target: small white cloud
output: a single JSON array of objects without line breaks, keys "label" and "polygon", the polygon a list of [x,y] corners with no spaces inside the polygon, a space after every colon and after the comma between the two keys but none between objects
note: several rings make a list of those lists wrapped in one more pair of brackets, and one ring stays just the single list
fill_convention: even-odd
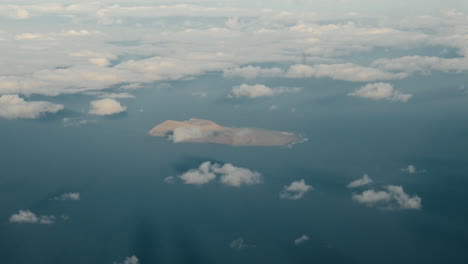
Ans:
[{"label": "small white cloud", "polygon": [[169,139],[176,143],[193,140],[194,139],[202,138],[205,136],[204,134],[199,127],[195,126],[191,127],[179,127],[175,129],[174,128],[173,134],[169,136]]},{"label": "small white cloud", "polygon": [[38,224],[54,224],[55,222],[55,216],[46,216],[48,215],[39,216],[28,210],[20,210],[17,214],[13,214],[9,219],[10,224],[11,223],[32,224],[40,223]]},{"label": "small white cloud", "polygon": [[245,243],[243,238],[241,237],[239,237],[239,238],[232,241],[229,246],[230,246],[231,249],[240,250],[247,248],[253,248],[256,246],[254,245],[249,245]]},{"label": "small white cloud", "polygon": [[206,161],[199,166],[199,168],[190,170],[179,177],[187,184],[203,185],[215,179],[217,175],[220,176],[220,181],[222,184],[234,187],[239,187],[245,185],[252,185],[261,183],[261,173],[245,168],[237,167],[229,163],[227,163],[222,166],[216,163],[212,164],[210,161]]},{"label": "small white cloud", "polygon": [[401,171],[410,174],[424,173],[427,171],[423,169],[424,170],[417,170],[415,166],[410,164],[407,168],[402,168]]},{"label": "small white cloud", "polygon": [[55,216],[51,215],[52,216],[40,216],[39,219],[39,223],[42,224],[54,224],[55,222]]},{"label": "small white cloud", "polygon": [[62,220],[67,221],[71,218],[70,217],[66,215],[62,214],[60,217]]},{"label": "small white cloud", "polygon": [[165,178],[164,177],[164,182],[169,183],[167,184],[171,184],[175,183],[176,178],[173,176],[169,176]]},{"label": "small white cloud", "polygon": [[106,99],[98,100],[90,102],[90,107],[89,114],[105,116],[106,115],[111,115],[120,113],[126,111],[127,107],[126,106],[122,106],[119,102],[113,99],[108,98],[104,98]]},{"label": "small white cloud", "polygon": [[65,193],[57,197],[53,198],[53,200],[80,200],[80,193],[78,192],[74,192],[76,193],[69,192],[71,193]]},{"label": "small white cloud", "polygon": [[289,93],[296,93],[302,90],[299,88],[291,88],[287,87],[271,88],[267,86],[261,84],[251,85],[245,84],[233,87],[231,92],[230,97],[237,97],[235,98],[244,97],[254,98],[263,97],[268,97],[280,94]]},{"label": "small white cloud", "polygon": [[294,240],[294,244],[297,245],[303,244],[304,243],[310,239],[309,236],[305,235],[302,235],[302,236]]},{"label": "small white cloud", "polygon": [[93,119],[93,120],[82,119],[76,118],[63,118],[62,121],[63,126],[66,127],[76,127],[89,125],[98,123],[97,122],[97,121]]},{"label": "small white cloud", "polygon": [[367,190],[360,194],[353,194],[352,199],[357,202],[364,204],[370,207],[376,207],[381,209],[385,209],[418,210],[422,208],[421,201],[422,199],[416,195],[410,196],[404,192],[402,186],[389,185],[385,187],[385,190],[380,191],[376,191],[372,189]]},{"label": "small white cloud", "polygon": [[367,174],[363,174],[365,175],[360,179],[356,180],[352,182],[347,185],[348,188],[354,188],[366,185],[372,183],[373,181]]},{"label": "small white cloud", "polygon": [[211,162],[207,161],[200,165],[198,169],[192,169],[185,173],[180,176],[179,177],[183,180],[185,184],[188,184],[201,185],[209,183],[211,180],[215,179],[216,175],[212,172],[211,171]]},{"label": "small white cloud", "polygon": [[358,97],[374,100],[382,100],[384,99],[392,101],[397,101],[406,102],[413,96],[410,94],[404,94],[394,89],[393,85],[386,83],[381,82],[375,83],[368,84],[355,91],[348,94],[349,96],[353,96]]},{"label": "small white cloud", "polygon": [[314,189],[311,185],[307,185],[303,179],[299,180],[301,181],[296,181],[292,182],[289,186],[284,186],[283,190],[280,193],[280,198],[284,199],[297,200],[303,198],[303,196],[309,191]]},{"label": "small white cloud", "polygon": [[242,185],[250,185],[257,184],[261,182],[261,174],[257,172],[244,168],[234,166],[228,163],[221,167],[217,164],[212,165],[212,171],[218,174],[221,174],[221,181],[223,184],[235,187],[239,187]]},{"label": "small white cloud", "polygon": [[269,109],[272,111],[275,110],[279,109],[278,108],[278,106],[276,105],[271,105]]},{"label": "small white cloud", "polygon": [[33,119],[38,118],[42,115],[48,113],[55,113],[63,109],[64,107],[63,105],[50,103],[45,101],[34,101],[28,102],[21,98],[17,95],[4,95],[0,97],[0,118],[11,119]]},{"label": "small white cloud", "polygon": [[114,262],[114,264],[138,264],[140,263],[138,258],[134,255],[133,256],[127,257],[126,258],[123,262]]}]

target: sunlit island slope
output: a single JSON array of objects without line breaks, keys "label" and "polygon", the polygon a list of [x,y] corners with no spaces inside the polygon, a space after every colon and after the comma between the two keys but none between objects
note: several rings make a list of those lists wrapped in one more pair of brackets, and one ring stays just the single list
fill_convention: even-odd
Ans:
[{"label": "sunlit island slope", "polygon": [[223,127],[209,120],[195,119],[193,118],[183,122],[168,120],[156,126],[147,133],[152,136],[166,137],[175,142],[217,143],[238,146],[291,146],[296,143],[304,141],[304,138],[293,133],[253,128],[243,128]]}]

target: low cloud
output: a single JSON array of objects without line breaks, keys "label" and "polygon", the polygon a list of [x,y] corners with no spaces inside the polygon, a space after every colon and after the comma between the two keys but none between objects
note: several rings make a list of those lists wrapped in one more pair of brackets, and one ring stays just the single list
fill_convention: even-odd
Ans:
[{"label": "low cloud", "polygon": [[114,264],[138,264],[140,263],[138,258],[134,255],[132,256],[124,258],[126,259],[122,262],[114,262]]},{"label": "low cloud", "polygon": [[89,95],[93,95],[97,96],[101,98],[109,98],[113,99],[120,98],[135,98],[135,96],[129,93],[111,93],[99,91],[95,91],[93,92],[86,92],[85,94]]},{"label": "low cloud", "polygon": [[421,203],[422,199],[416,195],[411,196],[404,192],[403,186],[388,185],[383,190],[377,191],[373,189],[367,190],[359,194],[353,194],[352,196],[353,200],[357,202],[365,205],[371,207],[376,207],[381,209],[400,210],[419,210],[423,207]]},{"label": "low cloud", "polygon": [[89,125],[98,123],[97,122],[97,121],[93,119],[92,120],[76,118],[63,118],[62,121],[63,126],[66,127],[77,127]]},{"label": "low cloud", "polygon": [[226,77],[240,77],[246,79],[254,79],[258,77],[281,77],[284,73],[283,69],[277,68],[273,68],[265,69],[265,68],[250,66],[251,65],[243,67],[228,69],[224,70],[223,76]]},{"label": "low cloud", "polygon": [[53,198],[53,200],[80,200],[80,193],[78,192],[74,192],[76,193],[69,192],[71,193],[65,193],[57,197]]},{"label": "low cloud", "polygon": [[9,218],[9,222],[11,223],[26,224],[54,224],[55,222],[55,216],[52,215],[48,216],[49,215],[44,215],[38,216],[32,212],[28,210],[20,210],[18,213],[14,214]]},{"label": "low cloud", "polygon": [[232,241],[229,246],[230,246],[231,249],[240,250],[248,248],[255,248],[255,245],[249,245],[245,243],[243,238],[241,237],[239,237],[239,238]]},{"label": "low cloud", "polygon": [[221,180],[220,178],[221,183],[226,185],[235,187],[239,187],[243,185],[251,185],[261,183],[261,174],[252,170],[244,168],[234,166],[228,163],[221,166],[218,164],[214,164],[212,167],[213,172],[221,175]]},{"label": "low cloud", "polygon": [[216,178],[216,176],[211,170],[211,162],[207,161],[203,163],[196,169],[192,169],[185,173],[180,176],[179,177],[183,180],[185,184],[202,185],[208,183]]},{"label": "low cloud", "polygon": [[104,116],[107,115],[111,115],[120,113],[126,111],[127,107],[126,106],[122,106],[119,102],[113,99],[107,98],[105,98],[105,99],[93,101],[90,103],[90,107],[89,114]]},{"label": "low cloud", "polygon": [[[178,177],[186,184],[202,185],[206,184],[213,180],[219,176],[221,183],[225,185],[235,187],[239,187],[245,185],[252,185],[261,183],[262,179],[260,173],[246,168],[237,167],[229,163],[222,165],[216,163],[212,164],[209,160],[200,165],[197,169],[192,169]],[[169,182],[174,180],[171,178],[165,178],[169,181],[164,181]]]},{"label": "low cloud", "polygon": [[309,236],[305,235],[302,235],[302,236],[294,240],[294,244],[297,245],[303,244],[304,243],[310,239]]},{"label": "low cloud", "polygon": [[393,85],[386,83],[381,82],[375,83],[368,84],[355,91],[348,94],[349,96],[353,96],[358,97],[374,100],[384,100],[406,102],[414,95],[410,94],[404,94],[399,91],[394,89]]},{"label": "low cloud", "polygon": [[201,131],[200,127],[194,126],[192,127],[179,127],[175,129],[174,128],[173,134],[169,136],[169,139],[176,143],[188,141],[202,138],[206,136],[206,134]]},{"label": "low cloud", "polygon": [[299,88],[281,87],[275,88],[271,88],[267,86],[261,84],[251,85],[245,84],[233,87],[231,92],[230,97],[237,97],[235,98],[244,97],[254,98],[263,97],[270,97],[276,95],[287,93],[296,93],[302,90]]},{"label": "low cloud", "polygon": [[280,198],[284,199],[297,200],[303,198],[306,193],[311,190],[313,190],[313,188],[311,185],[307,185],[303,179],[299,180],[301,181],[296,181],[292,182],[289,186],[284,186],[283,190],[280,193]]},{"label": "low cloud", "polygon": [[387,72],[374,68],[366,67],[350,63],[343,64],[320,64],[311,66],[300,64],[290,66],[290,67],[285,75],[288,78],[309,78],[313,77],[318,78],[330,78],[336,80],[340,80],[352,82],[368,82],[401,79],[408,77],[406,73],[395,73]]},{"label": "low cloud", "polygon": [[0,96],[0,118],[11,119],[34,119],[38,118],[47,113],[55,113],[65,108],[60,104],[56,104],[45,101],[33,101],[29,102],[15,94],[16,95],[6,95]]},{"label": "low cloud", "polygon": [[410,164],[411,165],[407,165],[409,166],[405,168],[401,168],[401,171],[409,174],[413,174],[424,173],[427,171],[423,169],[424,170],[417,170],[415,166]]},{"label": "low cloud", "polygon": [[352,183],[349,183],[347,187],[350,188],[354,188],[366,185],[372,183],[373,181],[366,173],[362,178],[351,182]]}]

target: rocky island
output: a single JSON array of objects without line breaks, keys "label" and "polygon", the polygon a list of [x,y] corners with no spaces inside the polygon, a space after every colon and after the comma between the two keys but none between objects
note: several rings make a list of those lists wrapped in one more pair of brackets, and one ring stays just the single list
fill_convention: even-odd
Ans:
[{"label": "rocky island", "polygon": [[289,146],[304,141],[302,137],[293,133],[278,131],[253,128],[246,128],[224,127],[212,121],[193,118],[183,122],[168,120],[156,126],[147,133],[152,136],[156,136],[165,137],[175,142],[217,143],[238,146]]}]

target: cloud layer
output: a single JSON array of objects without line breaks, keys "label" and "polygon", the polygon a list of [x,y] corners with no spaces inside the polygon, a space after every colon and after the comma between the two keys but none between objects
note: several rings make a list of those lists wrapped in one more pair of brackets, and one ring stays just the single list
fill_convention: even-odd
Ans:
[{"label": "cloud layer", "polygon": [[60,104],[56,104],[44,101],[34,101],[30,102],[26,101],[22,98],[17,95],[4,95],[0,97],[0,118],[11,119],[35,119],[40,117],[45,114],[50,113],[55,113],[63,109],[65,107]]}]

